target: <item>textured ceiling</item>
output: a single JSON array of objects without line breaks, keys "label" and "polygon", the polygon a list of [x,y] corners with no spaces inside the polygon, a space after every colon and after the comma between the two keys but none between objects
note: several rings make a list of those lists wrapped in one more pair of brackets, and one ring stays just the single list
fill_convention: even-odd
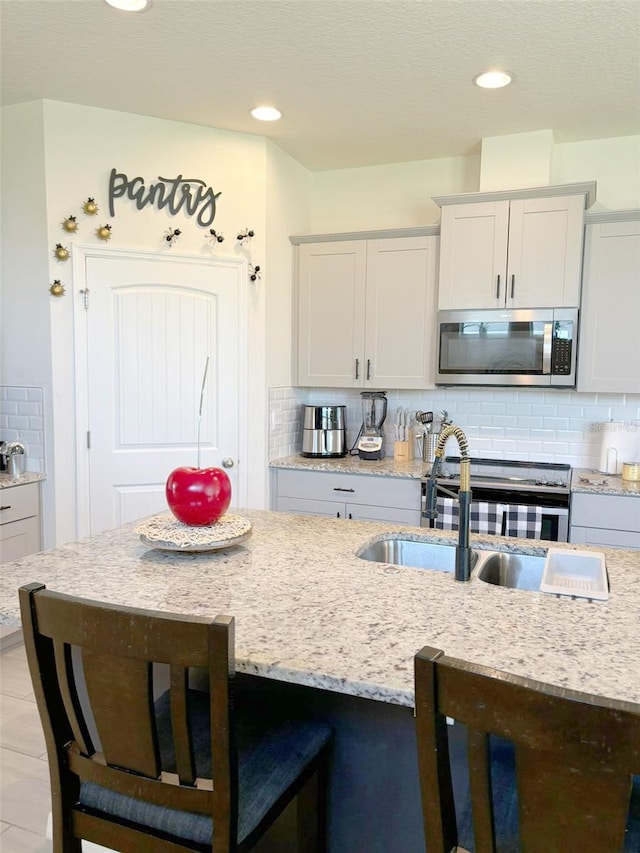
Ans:
[{"label": "textured ceiling", "polygon": [[[313,171],[478,153],[481,138],[544,129],[554,130],[556,143],[640,133],[640,0],[155,0],[149,11],[130,15],[113,9],[100,0],[1,0],[2,104],[47,98],[266,136]],[[506,90],[484,91],[472,85],[474,75],[495,66],[511,71],[516,81]],[[247,113],[261,102],[277,104],[284,118],[275,124],[256,123]]]}]

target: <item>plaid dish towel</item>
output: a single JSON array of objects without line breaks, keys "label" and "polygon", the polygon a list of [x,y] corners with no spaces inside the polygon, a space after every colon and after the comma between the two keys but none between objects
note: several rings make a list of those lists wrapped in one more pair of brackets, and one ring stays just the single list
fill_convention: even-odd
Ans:
[{"label": "plaid dish towel", "polygon": [[459,524],[459,507],[458,502],[450,498],[438,496],[436,502],[437,516],[434,522],[434,528],[444,530],[458,530]]},{"label": "plaid dish towel", "polygon": [[[502,535],[505,506],[500,504],[480,501],[472,501],[470,511],[470,532],[496,535]],[[434,528],[445,530],[459,530],[459,503],[453,499],[439,496],[437,500],[438,517],[435,521]]]},{"label": "plaid dish towel", "polygon": [[471,532],[494,535],[502,535],[505,510],[505,505],[490,502],[472,501],[471,506],[471,511],[470,526]]},{"label": "plaid dish towel", "polygon": [[509,505],[507,508],[507,518],[506,535],[515,537],[540,539],[542,531],[542,507],[522,505]]}]

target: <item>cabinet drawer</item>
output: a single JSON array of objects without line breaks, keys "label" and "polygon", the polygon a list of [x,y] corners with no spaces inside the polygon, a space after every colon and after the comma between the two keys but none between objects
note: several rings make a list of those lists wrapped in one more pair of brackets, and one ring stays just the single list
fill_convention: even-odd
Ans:
[{"label": "cabinet drawer", "polygon": [[572,526],[631,531],[640,533],[640,497],[608,495],[598,495],[579,493],[573,493],[571,500],[571,522]]},{"label": "cabinet drawer", "polygon": [[278,481],[277,488],[278,498],[289,497],[323,500],[342,500],[346,503],[405,508],[419,510],[420,504],[420,484],[419,480],[327,472],[311,472],[283,469],[278,471]]},{"label": "cabinet drawer", "polygon": [[37,483],[29,483],[0,490],[0,525],[21,519],[39,515],[39,488]]},{"label": "cabinet drawer", "polygon": [[382,507],[348,504],[346,508],[347,510],[347,518],[354,520],[369,521],[375,521],[405,524],[415,526],[420,526],[420,509],[413,510],[393,507]]},{"label": "cabinet drawer", "polygon": [[12,562],[40,550],[40,540],[39,519],[35,516],[0,526],[0,563]]},{"label": "cabinet drawer", "polygon": [[578,527],[572,525],[571,530],[570,540],[572,544],[582,544],[591,546],[611,548],[640,549],[640,532],[620,531],[610,529]]},{"label": "cabinet drawer", "polygon": [[344,517],[346,512],[344,502],[338,502],[303,499],[301,498],[279,497],[276,504],[277,511],[333,517]]}]

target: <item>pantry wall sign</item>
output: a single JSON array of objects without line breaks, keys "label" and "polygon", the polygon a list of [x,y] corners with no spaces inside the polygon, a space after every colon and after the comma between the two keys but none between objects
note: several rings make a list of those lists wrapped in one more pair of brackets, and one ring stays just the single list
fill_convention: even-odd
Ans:
[{"label": "pantry wall sign", "polygon": [[161,210],[166,208],[171,215],[176,216],[182,209],[188,216],[195,216],[199,226],[208,227],[214,222],[216,210],[216,202],[222,192],[216,192],[203,181],[195,178],[184,178],[181,173],[174,178],[158,177],[156,181],[147,185],[142,177],[131,178],[113,168],[110,173],[109,186],[109,212],[111,217],[115,217],[115,199],[126,198],[135,202],[137,209],[141,210],[148,206],[154,206]]}]

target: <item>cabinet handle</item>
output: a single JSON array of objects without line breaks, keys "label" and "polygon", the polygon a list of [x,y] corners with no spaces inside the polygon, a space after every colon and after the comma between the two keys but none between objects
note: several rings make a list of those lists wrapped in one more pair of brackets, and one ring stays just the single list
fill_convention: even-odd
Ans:
[{"label": "cabinet handle", "polygon": [[512,274],[511,281],[511,299],[515,298],[514,297],[515,285],[515,274]]},{"label": "cabinet handle", "polygon": [[352,515],[350,512],[348,516],[349,520],[352,520]]},{"label": "cabinet handle", "polygon": [[348,488],[334,487],[333,488],[334,491],[343,492],[348,492],[353,493],[356,491],[352,488]]},{"label": "cabinet handle", "polygon": [[496,298],[497,299],[499,299],[500,295],[500,285],[501,277],[498,273],[497,278]]},{"label": "cabinet handle", "polygon": [[355,364],[355,380],[359,379],[359,365],[360,361],[356,357]]},{"label": "cabinet handle", "polygon": [[370,381],[371,375],[371,363],[370,359],[367,359],[367,374],[366,379]]},{"label": "cabinet handle", "polygon": [[336,518],[340,518],[341,516],[339,511],[337,512],[336,513]]},{"label": "cabinet handle", "polygon": [[6,505],[4,506],[0,506],[0,511],[11,509],[11,505]]}]

